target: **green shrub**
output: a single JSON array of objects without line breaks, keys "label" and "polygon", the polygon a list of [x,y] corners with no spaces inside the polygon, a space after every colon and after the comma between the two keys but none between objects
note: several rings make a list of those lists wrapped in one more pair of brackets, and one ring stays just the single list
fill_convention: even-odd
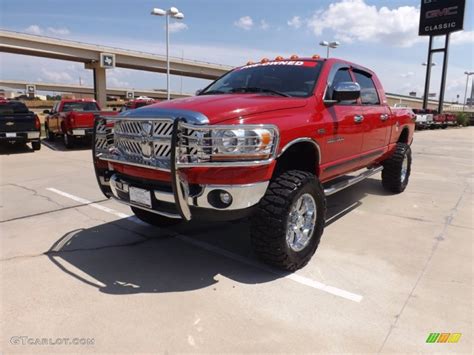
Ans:
[{"label": "green shrub", "polygon": [[457,124],[461,126],[468,126],[469,124],[469,118],[467,114],[463,112],[462,113],[458,113],[456,118],[457,120]]}]

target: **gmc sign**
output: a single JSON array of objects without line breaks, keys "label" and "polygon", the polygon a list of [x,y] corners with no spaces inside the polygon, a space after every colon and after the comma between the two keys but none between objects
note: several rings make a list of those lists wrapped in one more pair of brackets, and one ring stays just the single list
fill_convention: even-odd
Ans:
[{"label": "gmc sign", "polygon": [[465,0],[421,0],[420,22],[419,33],[420,36],[429,35],[433,36],[446,34],[452,32],[463,30]]}]

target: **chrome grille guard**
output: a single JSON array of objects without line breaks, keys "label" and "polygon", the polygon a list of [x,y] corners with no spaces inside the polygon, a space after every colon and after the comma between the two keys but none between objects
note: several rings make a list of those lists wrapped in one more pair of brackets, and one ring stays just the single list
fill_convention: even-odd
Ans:
[{"label": "chrome grille guard", "polygon": [[[150,108],[145,108],[124,113],[119,116],[99,116],[95,117],[92,149],[94,161],[98,159],[106,161],[120,163],[159,170],[170,171],[171,175],[171,183],[176,207],[183,220],[191,220],[191,212],[188,203],[189,189],[187,181],[181,173],[177,165],[178,143],[181,123],[190,123],[200,125],[209,123],[208,118],[197,112],[177,110],[166,110]],[[96,168],[96,176],[99,170]],[[97,176],[99,183],[101,179]]]}]

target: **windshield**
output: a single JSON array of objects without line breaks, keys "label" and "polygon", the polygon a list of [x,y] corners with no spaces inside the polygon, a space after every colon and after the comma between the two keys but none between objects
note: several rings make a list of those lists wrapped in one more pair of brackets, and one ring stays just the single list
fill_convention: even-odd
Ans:
[{"label": "windshield", "polygon": [[94,102],[65,102],[63,106],[63,112],[78,111],[99,111],[99,109],[96,103]]},{"label": "windshield", "polygon": [[253,64],[238,68],[230,72],[214,82],[199,94],[200,95],[243,93],[253,93],[258,92],[283,96],[298,97],[307,97],[311,95],[313,91],[321,69],[321,62],[313,61],[277,61],[264,63]]}]

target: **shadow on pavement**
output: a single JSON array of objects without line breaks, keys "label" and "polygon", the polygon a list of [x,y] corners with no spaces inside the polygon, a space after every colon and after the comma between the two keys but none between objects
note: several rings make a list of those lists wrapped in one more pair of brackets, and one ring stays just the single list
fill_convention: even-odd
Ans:
[{"label": "shadow on pavement", "polygon": [[7,143],[3,143],[5,144],[0,144],[0,155],[22,154],[25,153],[33,153],[34,151],[29,145],[22,143],[13,143],[15,144]]},{"label": "shadow on pavement", "polygon": [[[118,295],[123,294],[179,292],[190,291],[208,287],[216,284],[220,275],[240,283],[249,284],[266,283],[285,276],[283,272],[270,270],[267,266],[255,267],[258,262],[252,251],[250,239],[250,224],[248,220],[232,222],[207,223],[194,221],[167,229],[160,229],[148,225],[135,223],[126,218],[86,229],[71,231],[56,242],[46,254],[55,265],[73,277],[105,293]],[[383,194],[379,179],[369,179],[328,198],[328,224],[332,223],[361,205],[361,200],[368,194]],[[227,257],[225,253],[250,261],[246,263]],[[210,246],[213,251],[208,248],[201,248],[198,244]],[[215,251],[216,248],[224,252]]]},{"label": "shadow on pavement", "polygon": [[59,137],[54,141],[52,142],[45,139],[42,140],[42,144],[52,150],[57,151],[65,152],[72,151],[76,151],[87,150],[91,149],[91,141],[89,140],[84,140],[75,142],[74,147],[69,149],[65,147],[60,137]]}]

